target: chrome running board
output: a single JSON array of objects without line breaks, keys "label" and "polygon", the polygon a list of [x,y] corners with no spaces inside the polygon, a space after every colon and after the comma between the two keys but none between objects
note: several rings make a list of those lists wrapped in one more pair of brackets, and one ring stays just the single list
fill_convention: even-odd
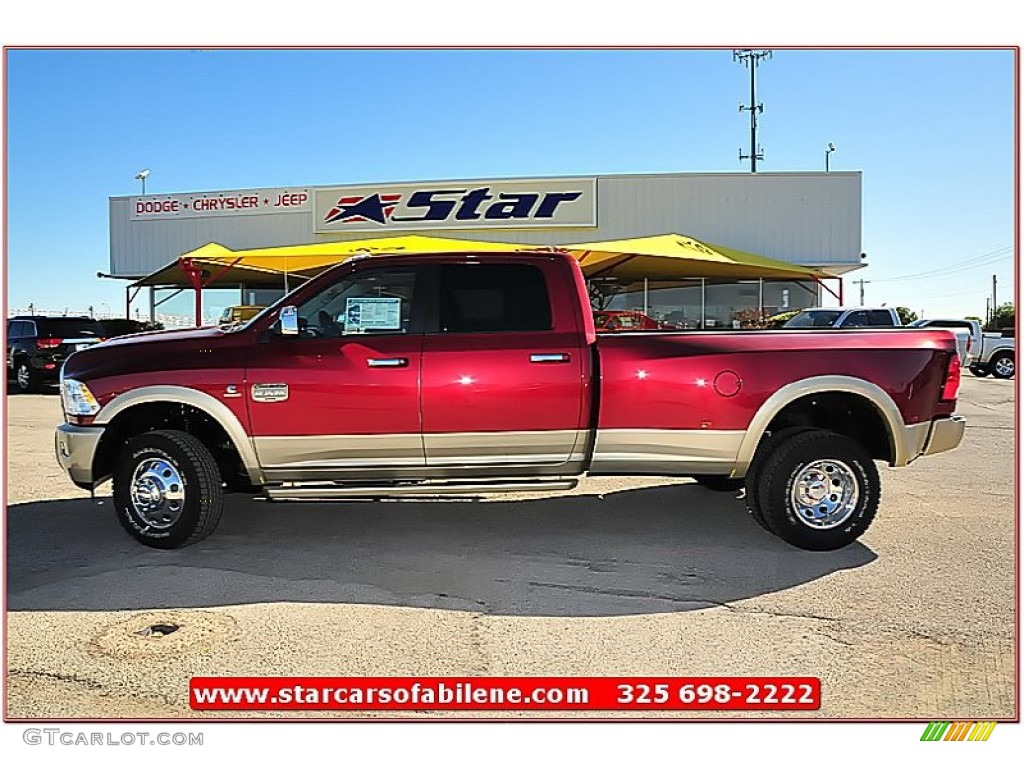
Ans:
[{"label": "chrome running board", "polygon": [[554,478],[547,480],[516,479],[472,482],[436,481],[384,485],[306,484],[291,484],[264,488],[265,495],[272,500],[321,500],[389,498],[409,496],[423,496],[468,495],[517,492],[543,492],[572,490],[579,483],[577,478]]}]

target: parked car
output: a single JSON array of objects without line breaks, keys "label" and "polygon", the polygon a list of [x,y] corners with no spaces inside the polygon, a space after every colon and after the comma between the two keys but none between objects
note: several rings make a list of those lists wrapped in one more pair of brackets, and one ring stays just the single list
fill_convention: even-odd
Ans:
[{"label": "parked car", "polygon": [[609,332],[644,330],[659,330],[671,327],[656,320],[641,312],[632,310],[622,311],[613,311],[606,310],[594,312],[594,320],[596,329],[598,333]]},{"label": "parked car", "polygon": [[73,352],[93,345],[103,340],[108,333],[98,322],[87,317],[44,316],[26,315],[7,319],[6,337],[7,341],[7,372],[9,380],[13,378],[16,391],[26,393],[40,390],[43,386],[57,383],[61,366],[66,358]]},{"label": "parked car", "polygon": [[158,330],[162,330],[163,326],[158,323],[127,318],[112,318],[99,321],[103,327],[107,338],[112,338],[132,334],[150,332]]},{"label": "parked car", "polygon": [[1012,336],[997,332],[983,332],[980,321],[968,319],[924,319],[913,322],[910,326],[924,328],[947,328],[954,331],[957,335],[967,339],[967,352],[965,358],[969,370],[976,376],[983,377],[991,374],[994,378],[1009,379],[1015,375],[1015,340]]},{"label": "parked car", "polygon": [[824,551],[848,545],[865,532],[877,512],[881,487],[875,460],[897,467],[959,445],[966,423],[954,413],[960,374],[953,336],[946,331],[753,334],[745,331],[598,335],[579,263],[566,253],[525,253],[401,255],[346,262],[309,281],[248,324],[123,337],[74,354],[65,364],[61,388],[65,420],[56,430],[56,458],[75,484],[86,490],[113,479],[113,508],[127,532],[145,545],[174,549],[209,536],[221,517],[225,491],[260,492],[270,499],[317,500],[570,489],[583,474],[691,476],[710,489],[746,488],[746,504],[757,523],[796,547]]},{"label": "parked car", "polygon": [[878,308],[855,307],[851,308],[810,308],[802,310],[781,325],[785,328],[814,329],[825,328],[842,328],[899,327],[901,323],[899,316],[894,309],[885,307]]}]

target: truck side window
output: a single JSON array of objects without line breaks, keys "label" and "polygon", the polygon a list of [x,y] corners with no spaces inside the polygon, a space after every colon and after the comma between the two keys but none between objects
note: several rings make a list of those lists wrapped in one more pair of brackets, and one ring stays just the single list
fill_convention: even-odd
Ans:
[{"label": "truck side window", "polygon": [[872,310],[869,312],[870,318],[870,324],[874,326],[880,326],[893,327],[894,322],[889,312],[884,310]]},{"label": "truck side window", "polygon": [[440,330],[445,333],[471,333],[541,331],[552,330],[552,315],[549,296],[543,273],[537,266],[529,264],[459,264],[442,266],[441,273],[439,312]]},{"label": "truck side window", "polygon": [[842,326],[846,328],[855,327],[865,327],[869,325],[868,312],[861,310],[853,312],[843,321]]},{"label": "truck side window", "polygon": [[412,269],[380,269],[355,272],[338,281],[307,301],[298,308],[300,336],[306,338],[335,338],[344,335],[366,334],[383,335],[408,334],[410,330],[417,271]]}]

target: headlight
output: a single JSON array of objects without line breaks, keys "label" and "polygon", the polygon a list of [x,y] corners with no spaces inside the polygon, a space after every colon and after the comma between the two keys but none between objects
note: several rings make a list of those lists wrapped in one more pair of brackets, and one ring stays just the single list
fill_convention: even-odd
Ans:
[{"label": "headlight", "polygon": [[61,392],[63,408],[66,415],[71,416],[94,416],[100,409],[99,404],[87,386],[82,382],[72,379],[61,379]]}]

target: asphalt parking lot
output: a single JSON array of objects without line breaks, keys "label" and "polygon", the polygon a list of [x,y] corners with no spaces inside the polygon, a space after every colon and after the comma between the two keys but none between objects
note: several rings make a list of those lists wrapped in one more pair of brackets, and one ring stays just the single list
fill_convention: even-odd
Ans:
[{"label": "asphalt parking lot", "polygon": [[[1014,383],[965,375],[959,410],[970,420],[961,448],[896,471],[884,467],[880,515],[861,541],[839,552],[811,553],[792,548],[758,528],[734,494],[711,492],[687,480],[589,479],[572,493],[471,500],[288,505],[231,496],[219,531],[194,547],[164,552],[139,546],[121,530],[102,491],[96,503],[69,483],[52,458],[52,430],[62,415],[55,395],[8,396],[7,493],[7,717],[12,718],[180,718],[197,716],[188,707],[187,681],[194,675],[723,675],[812,675],[822,679],[821,717],[986,720],[1014,717],[1015,614]],[[171,621],[182,629],[164,638],[141,637],[140,628]]]}]

